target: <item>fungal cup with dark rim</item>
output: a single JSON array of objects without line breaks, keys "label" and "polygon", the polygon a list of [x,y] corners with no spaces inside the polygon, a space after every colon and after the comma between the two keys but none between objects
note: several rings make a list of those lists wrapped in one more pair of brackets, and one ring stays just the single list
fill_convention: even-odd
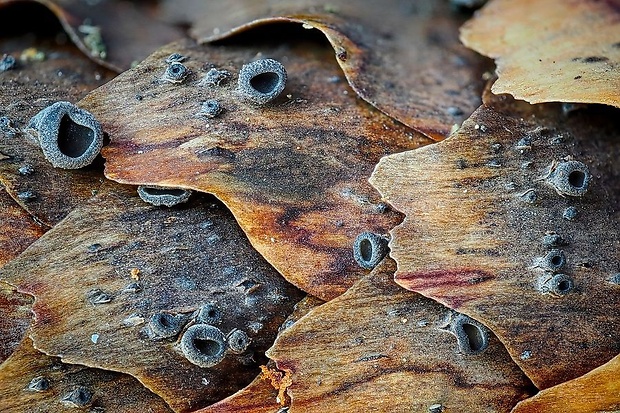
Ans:
[{"label": "fungal cup with dark rim", "polygon": [[286,85],[287,77],[287,73],[283,65],[278,61],[271,59],[260,59],[242,66],[242,68],[239,74],[237,92],[246,100],[258,105],[263,105],[272,101],[283,91]]},{"label": "fungal cup with dark rim", "polygon": [[41,148],[45,157],[54,167],[66,169],[76,169],[84,167],[92,163],[99,153],[103,145],[103,132],[100,124],[90,112],[79,108],[70,102],[62,101],[53,104],[42,110],[30,120],[28,128],[35,133],[34,137]]}]

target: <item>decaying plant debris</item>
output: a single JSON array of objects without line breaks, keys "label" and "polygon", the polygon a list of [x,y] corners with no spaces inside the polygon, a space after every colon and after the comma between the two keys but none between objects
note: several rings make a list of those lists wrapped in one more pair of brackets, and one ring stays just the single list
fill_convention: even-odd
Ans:
[{"label": "decaying plant debris", "polygon": [[[198,196],[184,207],[174,209],[153,207],[143,202],[135,192],[135,188],[106,184],[98,196],[70,213],[68,217],[49,231],[20,256],[0,269],[0,278],[35,297],[34,313],[35,317],[30,334],[37,348],[64,361],[131,374],[166,401],[176,411],[189,411],[217,401],[248,383],[258,372],[259,354],[269,347],[280,325],[301,297],[301,293],[289,284],[252,249],[233,219],[221,205]],[[206,371],[181,350],[180,344],[188,328],[200,324],[212,325],[226,335],[236,330],[249,335],[249,345],[238,352],[225,349],[222,361]],[[207,307],[207,316],[201,313]]]},{"label": "decaying plant debris", "polygon": [[544,411],[572,413],[589,412],[610,412],[620,410],[620,401],[618,396],[620,392],[620,382],[618,378],[620,374],[620,356],[616,356],[612,360],[580,377],[544,390],[533,397],[517,404],[512,413],[532,413]]},{"label": "decaying plant debris", "polygon": [[[484,2],[452,1],[269,2],[0,0],[0,315],[0,411],[108,411],[280,413],[320,411],[431,412],[610,412],[620,409],[618,382],[620,275],[620,185],[617,97],[620,30],[616,0],[528,0],[518,6],[504,0]],[[96,137],[105,139],[102,154],[86,150]],[[70,170],[54,168],[79,166],[66,156],[82,156],[88,166]],[[496,59],[497,79],[490,60],[461,45]]]},{"label": "decaying plant debris", "polygon": [[20,13],[20,16],[42,13],[42,9],[46,8],[54,14],[76,46],[89,58],[110,70],[121,72],[142,59],[158,47],[182,36],[184,32],[177,27],[163,23],[157,16],[157,8],[150,2],[100,1],[61,0],[54,1],[45,0],[0,0],[0,13]]},{"label": "decaying plant debris", "polygon": [[0,367],[0,391],[2,395],[2,412],[22,412],[77,411],[81,410],[123,412],[148,411],[154,413],[167,413],[171,412],[162,399],[150,392],[135,379],[130,376],[114,372],[82,366],[65,364],[57,358],[44,355],[35,349],[27,337],[9,358]]},{"label": "decaying plant debris", "polygon": [[[214,194],[229,207],[257,250],[292,283],[317,297],[329,299],[343,292],[367,271],[354,262],[351,246],[358,234],[368,230],[383,235],[403,217],[385,206],[367,181],[376,162],[384,155],[415,148],[430,143],[429,139],[386,116],[355,97],[326,51],[310,44],[265,46],[259,48],[201,46],[189,41],[165,46],[136,67],[94,91],[81,101],[80,105],[94,114],[113,139],[103,152],[106,177],[124,183],[193,189]],[[238,90],[238,72],[258,54],[262,57],[283,60],[288,74],[286,88],[280,97],[264,107],[245,101]],[[185,57],[187,76],[177,83],[162,79],[168,66],[165,61],[173,52]],[[214,117],[203,116],[203,102],[217,101],[223,112]],[[221,84],[208,84],[211,69],[230,74]]]},{"label": "decaying plant debris", "polygon": [[502,114],[487,106],[481,107],[447,140],[432,146],[383,158],[375,170],[371,182],[394,207],[407,214],[406,220],[392,231],[391,252],[399,266],[395,280],[403,286],[433,298],[452,308],[462,311],[488,325],[506,345],[515,361],[541,389],[579,376],[607,361],[619,352],[619,321],[607,316],[618,304],[618,285],[611,281],[617,271],[619,248],[617,235],[620,230],[617,209],[620,184],[617,160],[620,155],[617,123],[604,109],[595,108],[566,116],[558,104],[538,108],[530,113]]},{"label": "decaying plant debris", "polygon": [[337,61],[356,93],[371,104],[403,123],[435,139],[444,139],[455,123],[460,123],[477,107],[483,85],[482,74],[488,67],[488,63],[462,46],[458,40],[458,29],[467,16],[454,11],[446,1],[434,2],[392,0],[380,2],[369,0],[351,2],[339,0],[325,3],[314,0],[294,1],[273,0],[265,2],[246,1],[210,3],[193,0],[165,1],[167,15],[170,20],[191,24],[193,37],[204,42],[223,39],[259,26],[276,23],[297,23],[308,29],[319,29],[333,46]]},{"label": "decaying plant debris", "polygon": [[462,28],[461,37],[465,45],[496,60],[499,79],[492,87],[495,94],[510,93],[516,98],[525,100],[531,103],[560,102],[583,103],[600,103],[620,107],[620,98],[617,91],[620,86],[618,61],[620,57],[619,29],[620,4],[616,0],[606,1],[586,0],[566,2],[562,0],[530,0],[515,2],[508,0],[492,1]]},{"label": "decaying plant debris", "polygon": [[18,293],[15,288],[4,282],[0,282],[0,363],[4,362],[16,349],[30,324],[31,316],[30,310],[32,306],[32,298],[26,294]]},{"label": "decaying plant debris", "polygon": [[449,309],[421,296],[398,287],[392,280],[395,264],[388,258],[368,276],[361,280],[344,294],[315,310],[280,335],[268,353],[279,369],[290,373],[292,384],[287,388],[292,400],[291,411],[322,412],[326,403],[337,411],[357,410],[372,411],[424,411],[434,405],[440,405],[447,411],[481,411],[485,408],[507,412],[515,403],[529,394],[530,382],[510,360],[505,348],[494,336],[488,337],[488,346],[477,354],[470,354],[476,345],[473,336],[479,332],[471,332],[469,338],[456,337],[449,331],[458,316]]}]

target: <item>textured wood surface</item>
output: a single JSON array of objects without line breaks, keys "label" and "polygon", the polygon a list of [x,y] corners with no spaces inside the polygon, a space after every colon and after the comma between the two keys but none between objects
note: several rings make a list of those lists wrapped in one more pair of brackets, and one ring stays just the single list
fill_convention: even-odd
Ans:
[{"label": "textured wood surface", "polygon": [[29,213],[17,204],[8,194],[4,188],[0,185],[0,221],[2,224],[2,231],[0,231],[0,267],[17,256],[31,244],[39,238],[48,228],[38,223],[31,217]]},{"label": "textured wood surface", "polygon": [[577,378],[544,390],[532,397],[521,402],[513,409],[512,413],[536,413],[540,412],[559,413],[592,413],[620,411],[620,354],[605,364]]},{"label": "textured wood surface", "polygon": [[[189,411],[211,404],[233,393],[250,382],[259,373],[258,364],[265,361],[262,352],[271,345],[280,325],[302,296],[301,292],[288,283],[252,249],[230,213],[212,198],[197,195],[188,203],[176,208],[154,207],[145,203],[136,195],[135,188],[110,183],[89,203],[75,210],[62,222],[49,231],[21,255],[0,269],[0,279],[17,286],[19,290],[35,296],[35,319],[31,334],[37,348],[50,355],[59,356],[65,362],[129,373],[162,398],[176,411]],[[239,355],[227,353],[223,361],[212,368],[202,368],[189,362],[177,348],[178,332],[169,338],[151,339],[146,329],[153,315],[163,311],[189,322],[194,311],[206,304],[214,305],[222,316],[213,323],[226,335],[236,328],[247,333],[251,340],[250,346]]]},{"label": "textured wood surface", "polygon": [[[154,2],[100,1],[58,0],[0,0],[0,9],[3,14],[14,14],[19,16],[22,26],[19,30],[33,21],[33,15],[45,13],[40,9],[46,8],[54,14],[71,40],[88,57],[104,67],[119,72],[130,68],[132,64],[141,60],[160,46],[184,36],[182,29],[165,23],[158,17],[159,9]],[[15,24],[9,21],[9,25]]]},{"label": "textured wood surface", "polygon": [[529,0],[517,2],[509,0],[495,0],[490,2],[462,27],[461,38],[465,45],[482,54],[496,59],[498,80],[493,86],[493,92],[498,94],[507,93],[531,103],[560,102],[602,103],[619,107],[620,101],[617,91],[620,86],[620,19],[620,3],[616,0],[605,1],[591,0]]},{"label": "textured wood surface", "polygon": [[[167,413],[171,411],[161,399],[146,389],[135,379],[128,375],[80,366],[64,364],[56,357],[47,356],[34,349],[31,340],[26,337],[9,359],[0,365],[0,390],[2,411],[6,413],[20,413],[26,411],[32,413],[83,411],[87,409],[92,412],[100,411],[126,413],[138,411],[148,413]],[[91,396],[86,406],[74,406],[60,401],[77,388],[82,388]],[[48,382],[47,388],[41,386],[39,391],[29,389],[32,379],[43,378]]]},{"label": "textured wood surface", "polygon": [[[71,171],[55,169],[44,157],[40,147],[33,143],[24,130],[33,116],[52,103],[63,100],[76,102],[88,92],[112,78],[113,74],[90,61],[72,45],[60,45],[46,36],[32,40],[28,38],[7,38],[0,42],[3,50],[12,52],[18,61],[18,68],[0,73],[0,117],[6,117],[10,123],[8,127],[0,128],[0,181],[14,200],[48,228],[60,221],[69,211],[88,200],[99,187],[103,180],[101,157],[90,167]],[[43,61],[23,61],[19,58],[30,46],[47,56]],[[8,16],[4,14],[4,8],[0,8],[0,21]]]},{"label": "textured wood surface", "polygon": [[[459,131],[443,142],[420,149],[382,158],[370,181],[394,207],[407,215],[406,220],[392,231],[391,254],[399,264],[395,280],[404,287],[421,293],[482,322],[492,329],[507,347],[513,358],[538,387],[545,388],[579,376],[606,362],[620,352],[620,321],[614,316],[620,297],[617,275],[620,254],[619,225],[620,185],[618,119],[616,111],[598,107],[564,115],[559,105],[537,106],[514,104],[504,98],[497,98],[503,114],[488,107],[480,107]],[[569,159],[584,163],[589,169],[589,184],[583,196],[561,195],[553,185],[552,169]],[[558,298],[546,290],[558,272],[573,280],[561,285],[568,289]],[[545,257],[558,253],[563,257],[558,268],[550,268]],[[573,208],[577,215],[568,220],[567,208]]]},{"label": "textured wood surface", "polygon": [[[270,360],[267,365],[261,366],[261,373],[247,386],[236,393],[212,405],[198,411],[194,413],[235,413],[240,412],[263,413],[283,413],[287,407],[290,407],[290,399],[286,395],[286,383],[282,383],[283,373],[277,370],[274,363]],[[313,309],[324,303],[323,301],[311,296],[308,296],[295,305],[294,309],[280,328],[280,334]]]},{"label": "textured wood surface", "polygon": [[479,354],[467,355],[461,351],[454,336],[445,330],[447,321],[454,315],[451,310],[420,295],[402,289],[393,282],[394,262],[388,259],[344,294],[314,310],[278,336],[267,356],[276,361],[278,368],[291,375],[292,383],[287,389],[292,401],[289,412],[323,412],[327,405],[332,412],[364,411],[369,412],[429,412],[429,406],[438,405],[449,412],[508,412],[516,402],[529,394],[529,381],[511,360],[503,345],[491,333],[488,348]]},{"label": "textured wood surface", "polygon": [[382,1],[332,1],[327,4],[313,0],[295,1],[275,0],[260,2],[248,0],[232,2],[203,2],[196,0],[176,0],[163,3],[172,21],[191,25],[190,34],[195,38],[209,41],[218,40],[260,26],[286,22],[302,24],[307,28],[320,30],[333,46],[337,61],[352,87],[362,98],[394,118],[436,139],[445,138],[454,123],[461,123],[478,105],[482,83],[481,75],[488,65],[484,60],[462,46],[458,39],[458,29],[467,17],[450,8],[448,2],[406,1],[398,0]]},{"label": "textured wood surface", "polygon": [[0,364],[6,360],[14,351],[22,340],[31,322],[32,316],[31,309],[33,301],[32,297],[25,294],[18,293],[15,288],[3,282],[0,282]]},{"label": "textured wood surface", "polygon": [[[366,273],[353,259],[352,246],[357,235],[365,230],[384,234],[402,219],[401,215],[386,207],[367,181],[376,162],[384,155],[418,147],[430,141],[358,99],[342,78],[342,73],[329,57],[330,51],[313,43],[245,46],[199,46],[189,41],[165,46],[141,64],[88,95],[79,105],[95,114],[111,137],[111,144],[104,149],[106,177],[125,183],[187,188],[213,193],[229,207],[255,248],[290,282],[309,293],[323,299],[334,298]],[[281,97],[268,107],[257,107],[241,100],[236,91],[237,75],[242,65],[255,59],[257,55],[282,61],[288,73],[288,84]],[[186,66],[192,72],[183,83],[175,84],[159,81],[166,68],[165,60],[172,52],[187,56]],[[232,73],[230,81],[219,86],[201,85],[201,81],[212,66]],[[217,99],[224,112],[211,120],[198,115],[202,101]]]}]

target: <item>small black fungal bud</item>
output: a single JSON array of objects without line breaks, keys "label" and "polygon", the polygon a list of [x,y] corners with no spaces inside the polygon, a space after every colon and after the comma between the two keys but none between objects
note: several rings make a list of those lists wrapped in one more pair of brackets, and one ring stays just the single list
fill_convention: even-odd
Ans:
[{"label": "small black fungal bud", "polygon": [[547,273],[541,280],[539,289],[543,294],[547,294],[551,295],[555,297],[561,297],[566,295],[571,292],[574,288],[574,283],[572,279],[568,275],[564,274],[558,274],[552,275]]},{"label": "small black fungal bud", "polygon": [[99,153],[103,145],[103,132],[100,124],[91,113],[80,108],[69,102],[60,101],[55,103],[41,111],[30,120],[28,128],[33,131],[46,159],[55,167],[66,169],[77,169],[91,164]]},{"label": "small black fungal bud", "polygon": [[22,191],[17,194],[18,199],[21,200],[25,202],[29,202],[33,201],[37,199],[37,197],[36,193],[30,190],[25,190],[27,191]]},{"label": "small black fungal bud", "polygon": [[4,54],[0,60],[0,72],[4,72],[10,70],[14,68],[16,64],[16,61],[14,57],[8,54]]},{"label": "small black fungal bud", "polygon": [[519,196],[521,200],[522,201],[526,203],[532,204],[536,202],[538,198],[536,191],[533,189],[528,189],[528,190],[521,194]]},{"label": "small black fungal bud", "polygon": [[196,319],[199,323],[214,325],[221,323],[223,316],[222,311],[219,307],[214,304],[206,304],[199,309],[197,314]]},{"label": "small black fungal bud", "polygon": [[196,114],[199,116],[203,116],[209,118],[213,118],[219,115],[223,110],[220,104],[217,100],[212,99],[206,101],[201,104],[201,110]]},{"label": "small black fungal bud", "polygon": [[431,413],[440,413],[444,412],[444,408],[441,404],[437,403],[428,407],[428,412]]},{"label": "small black fungal bud", "polygon": [[152,315],[145,330],[148,337],[154,340],[158,340],[173,337],[179,334],[188,319],[187,315],[179,314],[175,315],[164,312],[159,312]]},{"label": "small black fungal bud", "polygon": [[578,213],[577,209],[573,206],[568,206],[563,212],[563,218],[569,221],[572,221],[577,217]]},{"label": "small black fungal bud", "polygon": [[37,376],[30,381],[26,389],[30,391],[40,392],[48,390],[50,386],[50,383],[48,379],[42,376]]},{"label": "small black fungal bud", "polygon": [[447,108],[446,111],[449,115],[456,117],[461,116],[464,114],[463,110],[459,108],[454,106],[451,106]]},{"label": "small black fungal bud", "polygon": [[60,401],[65,405],[69,407],[76,407],[78,408],[87,406],[91,403],[92,399],[92,392],[85,387],[81,386],[76,388],[62,397]]},{"label": "small black fungal bud", "polygon": [[178,204],[186,202],[190,198],[192,191],[183,189],[152,186],[139,186],[137,190],[138,194],[142,200],[156,206],[164,206],[171,207]]},{"label": "small black fungal bud", "polygon": [[211,68],[206,74],[199,84],[202,86],[206,85],[209,86],[219,86],[226,83],[231,77],[231,73],[225,70],[219,70],[215,68]]},{"label": "small black fungal bud", "polygon": [[140,283],[136,282],[132,282],[125,287],[122,292],[127,293],[137,293],[141,291],[142,291],[142,286]]},{"label": "small black fungal bud", "polygon": [[100,289],[92,289],[87,294],[87,298],[90,303],[94,305],[106,304],[112,301],[113,297],[109,294],[105,292]]},{"label": "small black fungal bud", "polygon": [[180,340],[179,347],[184,356],[193,364],[203,368],[209,368],[215,366],[223,360],[226,354],[226,339],[223,333],[216,327],[205,324],[195,324],[187,329]]},{"label": "small black fungal bud", "polygon": [[233,329],[229,334],[226,339],[228,344],[228,347],[232,353],[236,354],[240,354],[244,352],[249,346],[251,342],[251,338],[243,331],[238,329]]},{"label": "small black fungal bud", "polygon": [[273,100],[284,90],[287,79],[287,74],[283,65],[277,61],[272,59],[262,59],[243,65],[239,74],[237,92],[245,99],[257,105],[263,105]]},{"label": "small black fungal bud", "polygon": [[472,355],[478,354],[482,352],[488,347],[489,341],[489,331],[486,326],[471,318],[463,314],[452,314],[447,330],[455,336],[456,336],[458,345],[461,352],[465,354]]},{"label": "small black fungal bud", "polygon": [[563,161],[553,165],[547,180],[555,189],[558,194],[570,196],[582,196],[587,192],[591,177],[588,167],[584,164],[582,162],[570,160],[571,161]]},{"label": "small black fungal bud", "polygon": [[188,58],[178,53],[173,53],[170,55],[165,59],[165,63],[169,64],[169,65],[175,62],[182,62],[186,60]]},{"label": "small black fungal bud", "polygon": [[33,172],[34,174],[34,169],[32,166],[28,165],[23,165],[18,169],[18,173],[23,176],[27,176],[32,174]]},{"label": "small black fungal bud", "polygon": [[185,79],[191,72],[186,66],[179,62],[172,62],[166,69],[161,79],[164,81],[177,84],[178,83],[182,83]]},{"label": "small black fungal bud", "polygon": [[543,236],[542,241],[542,245],[547,248],[550,248],[564,246],[568,244],[560,235],[554,232],[548,232]]},{"label": "small black fungal bud", "polygon": [[353,246],[353,256],[355,260],[362,268],[370,270],[377,266],[389,251],[388,244],[388,239],[380,235],[370,232],[363,232],[357,236]]},{"label": "small black fungal bud", "polygon": [[515,148],[519,150],[530,149],[532,145],[532,138],[528,136],[524,136],[526,137],[523,137],[516,143]]},{"label": "small black fungal bud", "polygon": [[557,271],[563,268],[566,263],[566,257],[563,251],[558,249],[552,249],[543,257],[537,258],[536,266],[545,270],[553,271]]},{"label": "small black fungal bud", "polygon": [[11,138],[13,138],[19,133],[19,129],[15,128],[12,121],[8,117],[4,116],[3,116],[1,117],[0,118],[0,133],[6,137],[10,139]]}]

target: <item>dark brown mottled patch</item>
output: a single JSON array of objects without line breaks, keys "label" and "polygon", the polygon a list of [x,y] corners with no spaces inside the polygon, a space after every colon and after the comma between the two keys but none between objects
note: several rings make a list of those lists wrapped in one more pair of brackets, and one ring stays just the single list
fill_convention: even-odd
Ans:
[{"label": "dark brown mottled patch", "polygon": [[[365,103],[344,83],[333,84],[330,80],[343,74],[330,56],[331,50],[315,43],[236,45],[201,46],[189,41],[168,45],[154,54],[137,67],[121,75],[79,102],[97,116],[111,136],[111,144],[104,149],[107,177],[125,183],[181,187],[215,194],[229,207],[257,250],[293,284],[316,296],[329,300],[341,293],[366,272],[352,258],[351,248],[357,235],[365,231],[385,233],[403,218],[396,211],[382,208],[380,198],[367,182],[375,164],[384,155],[418,147],[431,141]],[[259,50],[263,56],[281,60],[289,74],[286,89],[276,101],[261,107],[240,100],[236,91],[237,75],[242,65],[254,59]],[[186,65],[197,78],[177,85],[157,81],[165,69],[164,59],[174,52],[189,56]],[[201,85],[200,80],[212,66],[234,74],[228,83],[217,86]],[[197,116],[201,102],[215,98],[226,111],[211,120]],[[134,98],[136,90],[153,95],[148,105]],[[183,105],[171,106],[171,101],[184,101]]]},{"label": "dark brown mottled patch", "polygon": [[[212,197],[195,193],[188,203],[172,208],[151,206],[137,197],[136,188],[107,183],[96,197],[71,213],[17,258],[0,269],[0,279],[36,297],[31,335],[37,347],[48,354],[61,356],[64,362],[81,364],[131,374],[166,401],[174,411],[185,412],[211,404],[237,391],[256,376],[259,364],[265,360],[262,354],[271,344],[280,325],[303,294],[287,282],[254,250],[228,210]],[[207,370],[190,363],[176,348],[179,334],[167,339],[151,340],[144,329],[153,315],[160,312],[186,315],[188,323],[194,310],[211,303],[221,310],[222,316],[217,326],[226,334],[236,328],[246,332],[251,339],[251,346],[240,355],[228,354],[221,363]],[[93,301],[93,291],[107,294],[109,299]]]}]

